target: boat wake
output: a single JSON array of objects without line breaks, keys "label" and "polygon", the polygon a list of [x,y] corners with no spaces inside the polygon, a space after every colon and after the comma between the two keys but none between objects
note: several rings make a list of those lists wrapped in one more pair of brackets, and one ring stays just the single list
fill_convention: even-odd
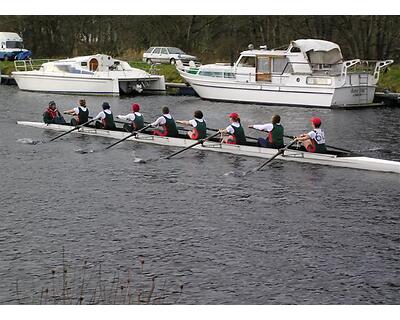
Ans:
[{"label": "boat wake", "polygon": [[44,143],[41,141],[35,140],[28,138],[22,138],[17,140],[18,143],[29,144],[34,145]]},{"label": "boat wake", "polygon": [[94,150],[93,149],[89,149],[82,148],[74,150],[77,154],[78,153],[83,154],[94,153]]}]

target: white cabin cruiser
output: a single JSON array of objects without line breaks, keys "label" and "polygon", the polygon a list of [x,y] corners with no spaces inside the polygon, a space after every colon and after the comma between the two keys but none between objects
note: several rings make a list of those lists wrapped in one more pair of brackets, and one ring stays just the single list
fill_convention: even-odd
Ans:
[{"label": "white cabin cruiser", "polygon": [[35,60],[15,61],[16,70],[12,74],[21,90],[51,92],[77,94],[112,95],[139,93],[143,91],[165,91],[165,83],[164,76],[152,75],[142,70],[131,67],[127,62],[114,59],[107,55],[97,54],[89,56],[82,56],[73,58],[54,61],[49,61],[39,65],[39,69],[35,68]]},{"label": "white cabin cruiser", "polygon": [[328,41],[311,39],[301,39],[291,42],[286,50],[267,50],[265,46],[255,50],[251,44],[248,50],[242,52],[236,63],[232,66],[220,63],[204,65],[197,67],[192,63],[188,68],[177,62],[177,68],[180,74],[193,88],[201,98],[213,100],[232,101],[253,103],[293,105],[323,107],[347,107],[353,105],[363,105],[372,103],[380,72],[384,68],[393,63],[393,60],[377,61],[363,61],[359,59],[344,61],[340,48],[337,44]]}]

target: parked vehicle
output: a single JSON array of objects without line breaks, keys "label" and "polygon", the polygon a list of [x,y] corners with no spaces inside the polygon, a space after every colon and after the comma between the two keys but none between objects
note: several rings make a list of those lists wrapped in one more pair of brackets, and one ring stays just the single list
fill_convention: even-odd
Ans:
[{"label": "parked vehicle", "polygon": [[24,60],[29,58],[32,56],[32,52],[30,50],[24,49],[23,43],[23,39],[16,33],[4,32],[0,32],[0,60]]},{"label": "parked vehicle", "polygon": [[183,63],[187,63],[192,60],[194,61],[197,60],[197,57],[187,54],[180,49],[175,47],[150,47],[143,55],[143,61],[149,64],[158,63],[169,63],[175,65],[176,61],[180,59]]}]

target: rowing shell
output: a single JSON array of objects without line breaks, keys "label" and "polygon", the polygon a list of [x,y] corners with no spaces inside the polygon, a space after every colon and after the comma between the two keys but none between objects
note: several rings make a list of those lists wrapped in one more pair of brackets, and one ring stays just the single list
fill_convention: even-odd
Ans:
[{"label": "rowing shell", "polygon": [[[384,172],[400,173],[400,162],[379,159],[362,156],[356,156],[329,154],[323,154],[311,153],[298,150],[286,149],[283,154],[278,156],[277,159],[291,161],[316,164],[359,169]],[[278,149],[264,148],[253,146],[223,144],[212,141],[206,141],[192,148],[195,149],[254,157],[265,158],[269,158],[276,154]],[[132,141],[177,147],[187,147],[193,144],[194,140],[180,138],[162,137],[144,133],[140,133],[127,139]],[[131,133],[128,132],[97,129],[89,127],[82,127],[72,133],[74,133],[111,138],[116,139],[122,139]],[[71,129],[70,125],[46,124],[39,122],[18,121],[17,124],[56,131],[67,131]]]}]

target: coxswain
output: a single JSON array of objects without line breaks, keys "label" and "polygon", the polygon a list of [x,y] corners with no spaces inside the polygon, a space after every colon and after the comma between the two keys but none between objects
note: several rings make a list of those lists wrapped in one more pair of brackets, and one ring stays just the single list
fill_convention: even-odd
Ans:
[{"label": "coxswain", "polygon": [[269,123],[258,125],[257,124],[253,125],[249,125],[248,127],[258,130],[267,132],[268,134],[266,139],[262,138],[258,138],[258,146],[262,147],[279,149],[284,147],[284,128],[280,123],[281,119],[279,115],[273,115],[271,119],[271,123]]},{"label": "coxswain", "polygon": [[326,153],[327,149],[326,148],[324,131],[320,128],[321,124],[321,119],[317,117],[314,117],[310,119],[313,130],[309,132],[296,137],[296,140],[302,143],[302,144],[308,152],[317,153]]},{"label": "coxswain", "polygon": [[238,114],[239,113],[234,112],[229,115],[229,116],[231,124],[227,127],[224,129],[220,129],[219,132],[223,135],[222,142],[228,144],[233,144],[242,145],[246,144],[246,137],[242,125],[241,127],[240,118]]},{"label": "coxswain", "polygon": [[206,138],[207,134],[207,128],[206,121],[204,120],[202,111],[198,110],[194,112],[194,118],[190,120],[177,120],[176,123],[182,124],[188,126],[192,126],[194,130],[187,132],[187,134],[190,139],[197,140]]},{"label": "coxswain", "polygon": [[152,123],[151,124],[152,127],[161,127],[161,130],[159,129],[154,130],[153,133],[154,135],[161,136],[178,137],[178,129],[177,129],[175,121],[169,112],[169,108],[165,106],[162,109],[162,116],[160,116],[157,120]]},{"label": "coxswain", "polygon": [[73,118],[71,118],[71,122],[70,122],[72,126],[76,126],[82,124],[83,124],[89,121],[89,111],[87,107],[86,106],[86,100],[84,99],[80,99],[79,102],[79,106],[69,110],[65,111],[64,110],[64,114],[68,114],[73,116]]},{"label": "coxswain", "polygon": [[130,132],[136,131],[142,129],[144,126],[144,120],[143,115],[139,112],[140,110],[140,105],[136,103],[135,103],[131,105],[132,111],[132,112],[126,115],[118,115],[117,118],[120,119],[125,120],[131,122],[129,123],[125,123],[123,127],[125,131]]},{"label": "coxswain", "polygon": [[47,124],[66,124],[66,121],[58,110],[54,101],[50,101],[46,110],[44,111],[43,116],[43,122]]},{"label": "coxswain", "polygon": [[103,111],[99,112],[99,114],[94,118],[92,118],[96,120],[99,119],[102,121],[96,121],[94,126],[98,129],[103,129],[112,130],[116,129],[116,126],[114,120],[113,115],[110,109],[110,106],[108,102],[103,102],[102,105]]}]

